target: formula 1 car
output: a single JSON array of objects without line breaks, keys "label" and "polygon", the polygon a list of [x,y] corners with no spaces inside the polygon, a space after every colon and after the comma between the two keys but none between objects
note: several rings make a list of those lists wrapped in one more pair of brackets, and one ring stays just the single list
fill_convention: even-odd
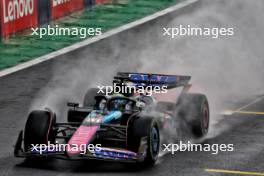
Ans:
[{"label": "formula 1 car", "polygon": [[[157,161],[159,155],[161,142],[161,136],[167,137],[168,132],[176,138],[178,134],[175,123],[179,119],[184,121],[191,134],[196,138],[202,138],[207,134],[209,125],[209,106],[206,96],[202,94],[193,94],[188,92],[191,86],[189,83],[191,76],[170,75],[139,73],[125,73],[123,72],[116,75],[113,80],[114,84],[122,86],[126,91],[129,85],[134,85],[134,92],[128,92],[116,94],[105,95],[103,89],[99,91],[95,88],[90,88],[85,95],[82,107],[77,103],[68,103],[68,122],[64,123],[56,123],[56,114],[49,109],[30,111],[24,130],[20,132],[15,146],[14,153],[15,157],[22,157],[31,159],[50,158],[54,158],[74,160],[79,159],[79,160],[90,159],[140,163],[153,164]],[[146,89],[152,87],[160,87],[165,85],[168,91],[178,87],[183,87],[178,98],[174,94],[167,96],[174,101],[162,101],[148,94]],[[146,92],[138,92],[139,86],[144,87]],[[85,147],[85,152],[81,149]],[[90,146],[93,150],[88,150]],[[63,150],[60,145],[64,146]]]}]

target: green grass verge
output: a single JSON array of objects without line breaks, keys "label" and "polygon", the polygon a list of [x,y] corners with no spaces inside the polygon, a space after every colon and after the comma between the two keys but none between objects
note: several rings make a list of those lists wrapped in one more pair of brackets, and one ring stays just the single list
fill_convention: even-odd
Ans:
[{"label": "green grass verge", "polygon": [[[115,4],[108,4],[95,6],[90,9],[86,9],[82,11],[71,14],[70,15],[55,21],[52,25],[57,25],[60,27],[76,27],[81,28],[85,27],[90,28],[88,27],[94,28],[98,27],[102,28],[103,33],[104,32],[141,18],[154,13],[158,11],[166,8],[176,3],[178,0],[130,0],[125,3]],[[13,35],[8,39],[0,43],[0,70],[6,68],[11,67],[15,65],[35,58],[49,53],[83,40],[78,36],[45,36],[41,39],[37,36],[31,36],[31,31],[25,31],[22,33]]]}]

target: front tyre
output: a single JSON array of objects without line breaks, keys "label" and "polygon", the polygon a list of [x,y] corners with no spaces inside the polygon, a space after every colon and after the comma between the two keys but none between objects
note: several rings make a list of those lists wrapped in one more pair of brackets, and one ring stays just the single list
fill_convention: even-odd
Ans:
[{"label": "front tyre", "polygon": [[56,118],[54,114],[48,111],[38,110],[35,111],[33,111],[30,113],[26,123],[24,135],[24,147],[25,151],[29,151],[32,146],[33,143],[33,145],[40,144],[48,144],[48,142],[55,144],[55,138],[56,134],[55,133],[54,126],[56,122]]},{"label": "front tyre", "polygon": [[131,130],[132,133],[128,142],[129,142],[129,149],[133,151],[138,152],[138,150],[140,146],[141,140],[144,139],[147,141],[147,146],[145,159],[144,159],[143,163],[147,165],[153,165],[157,161],[159,153],[160,145],[160,136],[158,124],[156,120],[150,117],[140,117],[133,122]]},{"label": "front tyre", "polygon": [[158,126],[155,122],[151,125],[150,131],[148,137],[148,145],[147,156],[145,160],[146,163],[149,164],[153,164],[157,161],[159,153],[160,139],[159,131]]}]

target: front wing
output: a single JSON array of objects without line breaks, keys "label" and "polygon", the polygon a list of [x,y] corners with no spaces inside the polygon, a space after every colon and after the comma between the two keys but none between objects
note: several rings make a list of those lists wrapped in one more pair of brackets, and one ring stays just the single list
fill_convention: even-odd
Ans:
[{"label": "front wing", "polygon": [[145,138],[142,138],[139,149],[139,152],[137,153],[128,150],[122,149],[111,148],[101,147],[100,150],[94,150],[93,152],[89,151],[85,152],[86,153],[70,156],[68,155],[66,151],[56,151],[56,149],[39,152],[41,151],[39,150],[24,151],[23,146],[22,148],[23,140],[23,132],[22,130],[19,134],[17,141],[14,147],[14,154],[16,157],[29,158],[52,158],[68,160],[93,160],[91,159],[98,160],[110,161],[127,162],[143,162],[146,156],[147,142]]}]

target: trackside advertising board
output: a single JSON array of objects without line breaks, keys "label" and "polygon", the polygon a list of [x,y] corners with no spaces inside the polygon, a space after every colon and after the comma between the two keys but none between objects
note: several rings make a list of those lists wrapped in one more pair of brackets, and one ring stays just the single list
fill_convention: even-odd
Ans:
[{"label": "trackside advertising board", "polygon": [[58,18],[70,13],[71,12],[78,10],[80,10],[84,8],[84,0],[50,0],[51,6],[51,18],[54,19]]},{"label": "trackside advertising board", "polygon": [[37,0],[0,0],[1,30],[1,36],[7,36],[7,35],[27,28],[34,27],[38,25],[37,14]]},{"label": "trackside advertising board", "polygon": [[96,0],[96,4],[102,4],[111,2],[111,0]]}]

